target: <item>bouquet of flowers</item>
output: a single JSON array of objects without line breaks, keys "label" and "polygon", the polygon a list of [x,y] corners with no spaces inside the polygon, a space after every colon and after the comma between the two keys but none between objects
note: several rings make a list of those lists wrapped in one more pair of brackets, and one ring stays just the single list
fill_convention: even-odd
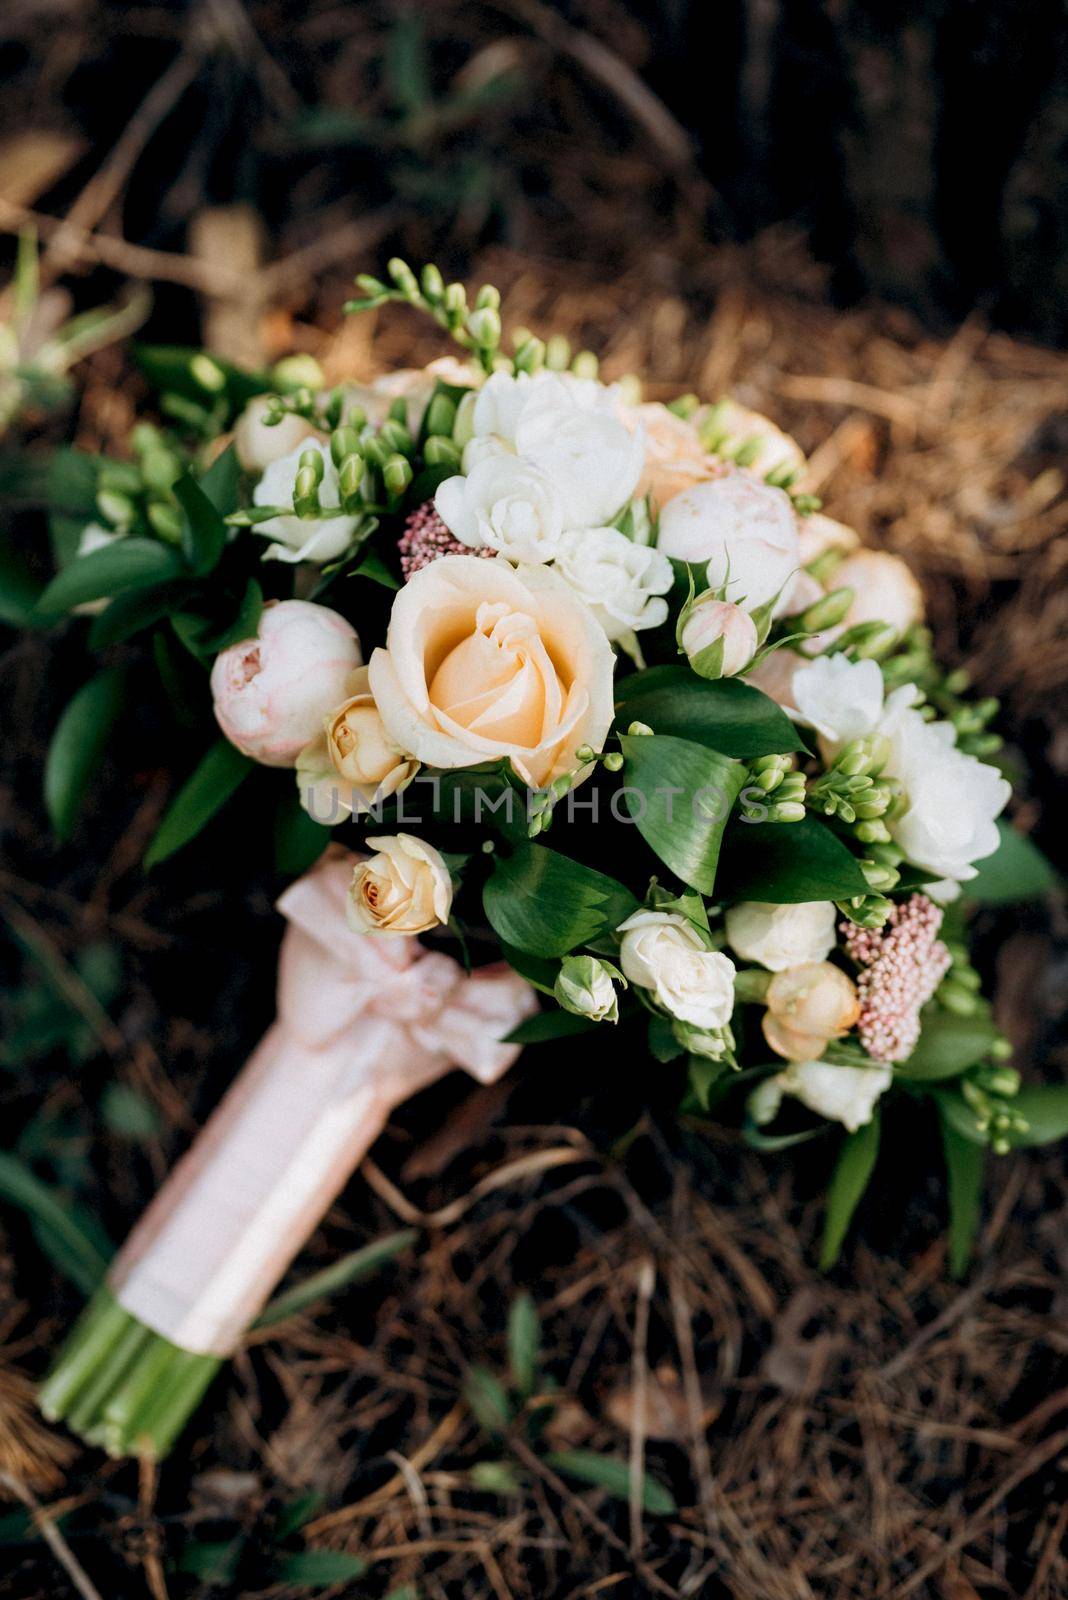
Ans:
[{"label": "bouquet of flowers", "polygon": [[[460,349],[423,369],[328,389],[307,357],[245,374],[199,351],[145,347],[138,360],[161,395],[158,420],[136,426],[128,460],[67,457],[57,463],[56,574],[34,605],[37,617],[91,611],[90,644],[108,652],[150,641],[149,661],[194,711],[222,731],[165,815],[147,864],[181,849],[262,765],[289,808],[294,882],[285,894],[278,1020],[125,1246],[42,1391],[44,1410],[112,1451],[162,1454],[398,1101],[458,1064],[486,1082],[537,1041],[627,1032],[629,1059],[651,1058],[677,1077],[679,1107],[694,1120],[733,1116],[757,1149],[834,1137],[823,1261],[832,1264],[878,1159],[881,1109],[892,1095],[939,1119],[949,1176],[952,1266],[964,1269],[978,1215],[983,1156],[1068,1132],[1068,1085],[1022,1085],[969,960],[965,931],[973,904],[1041,893],[1052,874],[1033,846],[998,818],[1010,799],[989,700],[969,699],[967,676],[936,665],[917,583],[899,558],[867,548],[803,491],[805,459],[791,437],[731,400],[643,402],[637,381],[601,382],[595,356],[519,329],[503,344],[500,299],[393,260],[386,281],[362,276],[354,314],[399,301],[431,317]],[[120,661],[83,686],[57,728],[46,776],[52,816],[62,832],[122,698]]]}]

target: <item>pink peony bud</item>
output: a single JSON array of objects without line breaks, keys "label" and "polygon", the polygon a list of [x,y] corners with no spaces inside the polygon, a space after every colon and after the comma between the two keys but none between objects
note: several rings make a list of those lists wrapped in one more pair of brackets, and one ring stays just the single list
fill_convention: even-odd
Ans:
[{"label": "pink peony bud", "polygon": [[[715,599],[710,591],[696,601],[682,627],[680,643],[690,662],[702,676],[733,676],[746,667],[756,654],[758,647],[758,634],[752,618],[740,605]],[[722,654],[718,672],[702,671],[701,655],[722,640]]]},{"label": "pink peony bud", "polygon": [[352,626],[335,611],[309,602],[292,600],[265,605],[256,638],[245,640],[223,651],[216,659],[211,676],[215,715],[224,734],[238,749],[259,762],[272,766],[293,766],[301,750],[321,731],[323,718],[346,697],[347,676],[362,662],[359,640]]}]

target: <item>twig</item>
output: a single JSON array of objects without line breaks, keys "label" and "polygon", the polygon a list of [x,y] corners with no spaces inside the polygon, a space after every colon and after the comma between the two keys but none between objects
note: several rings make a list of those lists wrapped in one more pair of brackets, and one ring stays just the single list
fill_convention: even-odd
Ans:
[{"label": "twig", "polygon": [[648,1258],[641,1263],[638,1274],[632,1361],[633,1403],[631,1409],[629,1464],[630,1479],[629,1491],[630,1538],[632,1555],[639,1556],[644,1540],[642,1520],[642,1496],[647,1418],[648,1372],[647,1352],[650,1306],[656,1280],[655,1262]]},{"label": "twig", "polygon": [[126,126],[107,159],[90,180],[53,236],[41,262],[42,281],[50,281],[78,259],[84,234],[92,232],[122,192],[133,168],[148,142],[179,101],[198,73],[202,59],[202,48],[187,45],[153,86]]},{"label": "twig", "polygon": [[65,1570],[75,1588],[84,1600],[102,1600],[102,1596],[74,1554],[56,1523],[26,1485],[8,1474],[0,1471],[0,1485],[23,1504],[30,1513],[36,1527],[59,1563]]}]

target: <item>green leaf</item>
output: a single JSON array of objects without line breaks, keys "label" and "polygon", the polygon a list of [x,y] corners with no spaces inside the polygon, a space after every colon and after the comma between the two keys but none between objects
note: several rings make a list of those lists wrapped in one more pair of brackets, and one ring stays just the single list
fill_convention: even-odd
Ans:
[{"label": "green leaf", "polygon": [[800,751],[806,748],[799,732],[776,703],[757,689],[733,677],[711,681],[699,678],[687,665],[664,665],[637,672],[617,685],[617,725],[623,730],[634,720],[646,723],[656,733],[687,739],[729,756],[751,759],[764,755]]},{"label": "green leaf", "polygon": [[253,1326],[259,1329],[272,1326],[304,1310],[309,1306],[370,1277],[384,1265],[415,1243],[418,1237],[417,1229],[407,1227],[348,1254],[276,1296],[254,1322]]},{"label": "green leaf", "polygon": [[[604,1490],[617,1499],[630,1501],[630,1467],[628,1462],[615,1457],[599,1455],[596,1451],[575,1449],[547,1453],[545,1463],[560,1475]],[[673,1515],[677,1509],[676,1501],[668,1488],[646,1472],[641,1481],[641,1503],[644,1510],[652,1515]]]},{"label": "green leaf", "polygon": [[534,1301],[528,1293],[522,1291],[513,1299],[509,1312],[507,1335],[509,1367],[513,1384],[522,1398],[527,1398],[533,1391],[537,1381],[541,1336],[540,1321]]},{"label": "green leaf", "polygon": [[140,1143],[156,1136],[161,1132],[162,1124],[157,1111],[147,1099],[129,1084],[113,1081],[105,1087],[101,1100],[100,1112],[102,1121],[109,1131],[123,1138]]},{"label": "green leaf", "polygon": [[508,859],[498,861],[484,888],[484,908],[492,928],[505,943],[537,956],[557,957],[615,930],[639,905],[629,890],[613,879],[539,844],[520,845]]},{"label": "green leaf", "polygon": [[212,746],[169,806],[144,857],[144,870],[149,870],[173,854],[194,838],[233,794],[253,769],[254,763],[222,738]]},{"label": "green leaf", "polygon": [[11,1154],[0,1152],[0,1198],[22,1210],[39,1226],[38,1236],[56,1266],[87,1296],[91,1295],[103,1279],[108,1262],[96,1241],[101,1231],[93,1218],[83,1223],[79,1210],[66,1199],[60,1200],[54,1191],[39,1179],[23,1161]]},{"label": "green leaf", "polygon": [[670,736],[623,736],[620,742],[626,762],[623,775],[625,804],[638,830],[655,854],[686,884],[708,895],[714,888],[722,838],[730,812],[746,778],[746,769],[738,762],[695,743]]},{"label": "green leaf", "polygon": [[125,679],[121,668],[111,668],[100,673],[81,686],[65,708],[53,733],[45,762],[44,779],[45,804],[56,835],[62,840],[69,838],[74,828],[89,784],[99,764],[116,720],[123,706]]},{"label": "green leaf", "polygon": [[542,1011],[526,1019],[505,1036],[502,1042],[529,1045],[595,1031],[601,1025],[591,1019],[559,1009]]},{"label": "green leaf", "polygon": [[964,1099],[958,1088],[934,1089],[928,1091],[938,1110],[942,1120],[964,1139],[976,1145],[985,1147],[988,1143],[988,1135],[979,1128],[975,1111]]},{"label": "green leaf", "polygon": [[1048,1144],[1068,1136],[1068,1083],[1024,1085],[1010,1103],[1030,1124],[1027,1131],[1008,1134],[1010,1141],[1016,1147],[1030,1147]]},{"label": "green leaf", "polygon": [[828,1270],[837,1260],[854,1214],[872,1176],[879,1148],[880,1132],[880,1118],[877,1110],[871,1121],[846,1137],[840,1151],[828,1193],[820,1265],[822,1270]]},{"label": "green leaf", "polygon": [[157,541],[144,538],[128,537],[76,559],[55,575],[40,597],[39,608],[42,614],[59,615],[82,603],[112,596],[126,590],[158,583],[181,576],[183,569],[178,553]]},{"label": "green leaf", "polygon": [[949,1220],[949,1239],[948,1256],[951,1275],[957,1279],[964,1275],[972,1253],[981,1215],[981,1202],[986,1152],[982,1147],[963,1137],[943,1115],[940,1122],[948,1182]]},{"label": "green leaf", "polygon": [[348,576],[372,580],[381,586],[394,591],[401,587],[399,580],[376,551],[372,550],[366,554],[361,562]]},{"label": "green leaf", "polygon": [[279,1543],[292,1536],[321,1510],[324,1504],[324,1497],[319,1491],[308,1491],[281,1508],[274,1522],[273,1531],[275,1541]]},{"label": "green leaf", "polygon": [[[197,348],[172,345],[149,345],[140,343],[133,346],[132,352],[134,360],[150,384],[158,390],[177,394],[203,405],[211,403],[213,396],[195,376],[195,364],[204,354]],[[267,374],[246,371],[213,355],[211,361],[223,374],[227,398],[233,408],[243,407],[254,395],[268,391],[271,385]]]},{"label": "green leaf", "polygon": [[241,477],[241,469],[235,448],[231,443],[213,462],[199,480],[199,488],[220,516],[224,517],[238,509]]},{"label": "green leaf", "polygon": [[235,644],[256,637],[263,609],[264,599],[261,585],[254,579],[249,579],[237,612],[231,623],[216,633],[203,638],[198,648],[206,653],[216,654]]},{"label": "green leaf", "polygon": [[173,613],[186,600],[189,590],[188,585],[179,579],[171,582],[131,590],[118,595],[94,619],[89,632],[90,649],[100,650],[131,637]]},{"label": "green leaf", "polygon": [[1058,885],[1058,875],[1056,869],[1028,838],[1015,830],[1008,822],[1002,819],[997,824],[1001,838],[1000,846],[992,855],[977,863],[977,876],[962,885],[962,895],[968,899],[983,904],[1005,904],[1039,898]]},{"label": "green leaf", "polygon": [[294,784],[293,790],[281,799],[275,816],[274,849],[276,871],[288,877],[297,877],[310,868],[319,858],[330,841],[331,829],[315,821],[302,807]]},{"label": "green leaf", "polygon": [[464,1383],[464,1393],[469,1407],[476,1420],[485,1431],[492,1434],[506,1432],[513,1418],[513,1406],[504,1386],[494,1374],[481,1365],[473,1365],[467,1371]]},{"label": "green leaf", "polygon": [[173,492],[185,515],[182,533],[183,551],[194,573],[201,577],[217,567],[226,543],[227,533],[226,525],[203,488],[187,475],[183,475],[174,483]]},{"label": "green leaf", "polygon": [[687,1077],[687,1090],[684,1102],[686,1109],[694,1108],[699,1111],[708,1112],[711,1106],[711,1096],[713,1088],[723,1077],[727,1070],[725,1063],[714,1061],[708,1058],[695,1055],[691,1055],[688,1062]]},{"label": "green leaf", "polygon": [[546,995],[554,995],[556,978],[559,971],[557,962],[536,957],[503,943],[501,953],[505,961],[534,987]]},{"label": "green leaf", "polygon": [[27,627],[40,620],[36,615],[36,608],[42,586],[30,573],[15,550],[5,543],[0,545],[0,621],[16,627]]},{"label": "green leaf", "polygon": [[278,1582],[300,1588],[325,1588],[360,1578],[367,1570],[369,1564],[365,1559],[347,1552],[322,1549],[297,1552],[280,1557],[274,1569],[274,1574]]},{"label": "green leaf", "polygon": [[234,1581],[245,1542],[245,1536],[241,1535],[231,1540],[212,1542],[184,1542],[178,1560],[178,1570],[182,1573],[199,1579],[202,1583],[215,1587],[227,1587]]},{"label": "green leaf", "polygon": [[933,1003],[924,1009],[920,1037],[911,1056],[895,1068],[895,1075],[911,1081],[935,1081],[956,1076],[988,1055],[997,1032],[989,1018],[981,1013],[971,1016],[960,1016],[939,1010]]},{"label": "green leaf", "polygon": [[648,1031],[648,1045],[650,1053],[656,1061],[665,1064],[677,1059],[684,1053],[684,1048],[676,1038],[670,1020],[660,1015],[650,1016]]},{"label": "green leaf", "polygon": [[777,903],[796,903],[820,900],[842,900],[870,892],[856,858],[826,825],[809,816],[795,823],[747,823],[739,821],[732,827],[723,857],[717,895],[727,901],[750,900]]}]

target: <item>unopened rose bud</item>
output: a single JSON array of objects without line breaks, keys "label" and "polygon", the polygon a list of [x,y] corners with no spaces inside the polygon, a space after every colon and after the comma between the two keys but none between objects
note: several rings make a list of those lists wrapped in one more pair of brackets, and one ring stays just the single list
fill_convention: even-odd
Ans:
[{"label": "unopened rose bud", "polygon": [[758,648],[757,630],[749,614],[738,605],[718,599],[709,591],[694,603],[681,629],[680,644],[694,670],[701,676],[711,678],[734,676],[750,663]]},{"label": "unopened rose bud", "polygon": [[555,998],[564,1010],[597,1021],[618,1022],[618,1000],[611,969],[603,962],[592,955],[568,956],[563,960],[554,988]]},{"label": "unopened rose bud", "polygon": [[215,714],[223,733],[236,747],[255,760],[270,766],[293,766],[302,749],[320,732],[323,717],[344,700],[348,676],[361,662],[359,642],[350,624],[335,611],[309,602],[289,600],[264,607],[257,636],[226,649],[216,658],[210,678]]},{"label": "unopened rose bud", "polygon": [[766,996],[767,1009],[762,1024],[765,1037],[772,1049],[790,1061],[813,1061],[820,1059],[829,1041],[842,1036],[857,1022],[860,1009],[856,986],[841,969],[825,960],[789,968],[776,974],[768,988]]},{"label": "unopened rose bud", "polygon": [[346,910],[349,924],[357,932],[383,932],[408,935],[418,935],[448,922],[453,892],[451,878],[443,858],[435,848],[410,834],[370,837],[365,842],[376,854],[357,864],[353,874]]}]

